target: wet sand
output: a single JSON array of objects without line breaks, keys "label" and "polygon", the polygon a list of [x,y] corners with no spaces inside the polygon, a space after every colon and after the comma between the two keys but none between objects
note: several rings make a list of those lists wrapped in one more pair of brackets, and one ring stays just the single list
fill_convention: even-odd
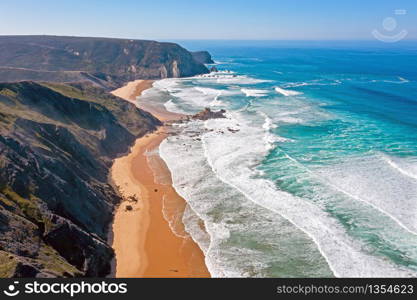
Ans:
[{"label": "wet sand", "polygon": [[[204,256],[200,248],[185,231],[181,219],[186,203],[176,192],[171,183],[171,176],[168,168],[155,151],[166,136],[168,127],[160,127],[158,131],[136,140],[135,144],[128,155],[116,159],[112,168],[111,173],[114,184],[118,186],[124,200],[116,211],[113,224],[113,246],[116,256],[115,277],[210,277],[204,261]],[[171,120],[183,116],[164,111],[163,107],[153,107],[156,116],[162,120]],[[137,87],[132,84],[128,84],[126,90],[118,90],[118,95],[129,95],[133,89],[139,95]],[[146,104],[141,105],[145,110]],[[135,83],[140,85],[142,81]]]}]

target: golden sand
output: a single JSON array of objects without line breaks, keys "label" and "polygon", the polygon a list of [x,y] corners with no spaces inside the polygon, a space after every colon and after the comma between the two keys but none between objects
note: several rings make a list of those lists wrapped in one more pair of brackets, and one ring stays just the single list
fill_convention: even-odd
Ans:
[{"label": "golden sand", "polygon": [[[185,231],[181,219],[186,203],[176,192],[172,185],[170,172],[162,159],[157,155],[152,155],[152,159],[146,154],[155,150],[167,135],[166,128],[161,127],[158,131],[136,140],[135,144],[131,149],[129,154],[115,160],[111,170],[112,180],[119,190],[124,199],[116,211],[113,224],[113,247],[116,256],[115,277],[210,277],[204,261],[204,256],[200,248]],[[112,93],[129,101],[133,101],[145,89],[153,84],[144,85],[142,81],[134,81]],[[171,120],[179,117],[182,115],[169,113],[162,108],[153,106],[155,115],[163,120]],[[165,178],[162,182],[155,178]],[[142,103],[141,107],[148,107]],[[132,98],[128,99],[127,95]]]},{"label": "golden sand", "polygon": [[154,81],[152,80],[136,80],[128,83],[126,85],[111,92],[112,94],[130,102],[135,103],[137,97],[145,90],[151,87]]}]

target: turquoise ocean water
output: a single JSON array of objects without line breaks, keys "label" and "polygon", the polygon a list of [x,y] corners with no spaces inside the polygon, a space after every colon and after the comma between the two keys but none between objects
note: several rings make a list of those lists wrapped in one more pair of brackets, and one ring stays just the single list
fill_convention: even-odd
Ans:
[{"label": "turquoise ocean water", "polygon": [[222,108],[227,110],[227,119],[191,122],[174,127],[183,134],[166,139],[158,151],[171,170],[175,188],[186,199],[188,206],[182,218],[187,230],[205,252],[207,265],[213,276],[301,277],[315,276],[417,276],[417,44],[407,43],[390,46],[374,43],[331,43],[239,42],[182,42],[190,50],[208,49],[212,55],[220,72],[184,79],[169,79],[158,81],[141,97],[159,103],[174,112],[195,113],[207,106],[215,110]]}]

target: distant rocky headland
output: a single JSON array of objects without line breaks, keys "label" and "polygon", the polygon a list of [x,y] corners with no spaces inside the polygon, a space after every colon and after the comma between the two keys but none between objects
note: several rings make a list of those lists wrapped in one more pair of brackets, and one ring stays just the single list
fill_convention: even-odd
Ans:
[{"label": "distant rocky headland", "polygon": [[211,56],[209,52],[205,51],[195,51],[197,52],[192,52],[192,55],[195,60],[200,63],[205,64],[214,64],[215,62],[213,61]]},{"label": "distant rocky headland", "polygon": [[129,81],[140,79],[158,79],[172,77],[186,77],[210,72],[203,64],[212,63],[211,55],[205,51],[191,53],[177,44],[143,40],[104,38],[76,37],[46,36],[0,36],[0,82],[11,82],[24,80],[39,81],[68,82],[90,82],[95,85],[108,89],[114,89]]},{"label": "distant rocky headland", "polygon": [[122,199],[109,179],[109,170],[115,158],[127,152],[136,139],[156,129],[162,123],[150,114],[106,92],[132,80],[190,76],[210,72],[204,65],[211,56],[205,52],[191,53],[176,44],[137,40],[47,36],[0,36],[0,277],[62,277],[85,276],[102,277],[109,273],[113,250],[107,241],[108,233],[114,210]]}]

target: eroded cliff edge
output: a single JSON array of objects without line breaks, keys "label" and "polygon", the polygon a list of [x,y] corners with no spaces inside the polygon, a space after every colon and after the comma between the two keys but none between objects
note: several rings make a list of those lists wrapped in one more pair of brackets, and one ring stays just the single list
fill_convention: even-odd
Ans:
[{"label": "eroded cliff edge", "polygon": [[109,273],[113,251],[106,241],[108,226],[111,221],[114,208],[120,201],[118,194],[108,182],[109,169],[114,158],[126,152],[135,139],[156,128],[161,122],[132,104],[106,93],[90,84],[80,83],[71,84],[21,82],[17,83],[0,83],[0,277],[104,276]]},{"label": "eroded cliff edge", "polygon": [[0,82],[10,82],[23,80],[65,82],[77,82],[86,81],[109,90],[114,89],[126,82],[138,79],[158,79],[172,77],[186,77],[210,72],[204,65],[209,57],[207,52],[191,53],[177,44],[171,43],[142,40],[106,38],[47,36],[0,36]]}]

